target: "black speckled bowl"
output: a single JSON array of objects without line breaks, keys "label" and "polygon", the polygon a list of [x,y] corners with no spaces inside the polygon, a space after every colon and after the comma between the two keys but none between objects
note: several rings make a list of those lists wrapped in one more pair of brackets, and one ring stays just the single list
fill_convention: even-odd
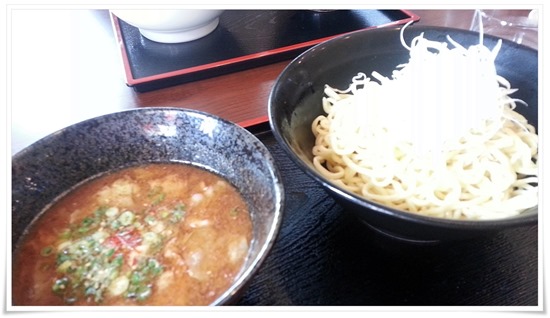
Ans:
[{"label": "black speckled bowl", "polygon": [[230,304],[237,300],[270,251],[281,225],[284,200],[283,183],[274,161],[267,149],[255,136],[240,126],[206,113],[178,108],[138,108],[137,109],[110,114],[81,122],[65,128],[38,141],[12,157],[12,252],[27,227],[42,211],[60,196],[93,176],[126,166],[150,162],[185,162],[205,168],[222,176],[236,186],[249,204],[253,225],[253,241],[243,269],[231,287],[211,305]]},{"label": "black speckled bowl", "polygon": [[[314,144],[314,137],[311,131],[311,122],[319,115],[324,114],[321,101],[325,84],[344,89],[348,87],[352,77],[361,72],[370,75],[374,70],[389,77],[396,66],[408,61],[409,53],[400,42],[400,27],[359,31],[332,39],[313,47],[296,58],[280,74],[270,94],[268,107],[270,124],[275,137],[285,151],[298,166],[321,185],[344,206],[372,228],[391,237],[414,243],[435,243],[443,240],[462,239],[514,227],[538,224],[538,206],[518,216],[498,220],[478,221],[464,221],[429,217],[397,210],[365,199],[335,186],[313,168],[311,150]],[[538,122],[538,51],[504,40],[496,61],[497,72],[510,81],[511,85],[520,90],[511,96],[524,100],[529,106],[518,104],[517,110],[521,113],[537,128]],[[425,38],[446,43],[446,36],[450,35],[455,41],[466,46],[479,43],[479,33],[449,28],[409,26],[404,33],[406,43],[410,43],[413,38],[424,32]],[[498,39],[485,34],[484,44],[490,48],[494,47]]]}]

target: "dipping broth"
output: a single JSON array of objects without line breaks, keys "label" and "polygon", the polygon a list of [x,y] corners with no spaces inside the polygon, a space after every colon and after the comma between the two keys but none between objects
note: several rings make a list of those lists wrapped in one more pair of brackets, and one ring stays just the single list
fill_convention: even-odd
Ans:
[{"label": "dipping broth", "polygon": [[157,163],[128,168],[97,178],[73,190],[45,211],[28,229],[14,254],[12,273],[12,296],[14,305],[202,305],[209,305],[229,287],[240,270],[248,253],[252,235],[252,225],[247,205],[237,189],[220,176],[206,170],[186,164]]}]

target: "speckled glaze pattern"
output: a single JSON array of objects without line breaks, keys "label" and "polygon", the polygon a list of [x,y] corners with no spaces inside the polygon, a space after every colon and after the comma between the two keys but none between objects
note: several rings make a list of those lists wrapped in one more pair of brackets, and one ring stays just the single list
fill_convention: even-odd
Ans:
[{"label": "speckled glaze pattern", "polygon": [[[504,219],[481,221],[451,220],[424,216],[393,209],[371,201],[337,187],[316,171],[313,165],[311,150],[316,140],[311,132],[311,123],[319,115],[324,114],[321,102],[325,84],[342,89],[348,88],[352,77],[359,72],[370,74],[375,71],[389,77],[398,64],[408,62],[410,52],[404,48],[400,40],[400,26],[358,31],[326,41],[313,47],[296,58],[280,74],[271,92],[268,103],[268,116],[273,134],[281,146],[294,162],[306,173],[321,184],[339,203],[357,215],[360,220],[390,236],[416,243],[438,242],[445,240],[470,238],[477,235],[483,235],[507,228],[537,224],[538,218],[538,206],[518,216]],[[527,102],[528,106],[518,103],[516,110],[525,116],[532,125],[538,127],[538,53],[534,50],[504,39],[495,63],[498,74],[509,80],[513,87],[520,89],[512,96]],[[445,43],[447,35],[460,44],[467,46],[479,43],[479,33],[449,28],[417,26],[408,26],[404,33],[405,43],[411,43],[412,38],[424,33],[424,38]],[[484,44],[491,49],[496,45],[498,38],[485,34]]]},{"label": "speckled glaze pattern", "polygon": [[90,179],[120,168],[152,162],[178,162],[196,165],[221,175],[239,189],[249,206],[254,228],[254,236],[248,258],[239,277],[228,291],[212,304],[214,305],[231,303],[261,264],[272,246],[281,224],[284,201],[284,191],[282,181],[273,158],[265,146],[250,132],[235,124],[207,113],[187,109],[163,107],[154,107],[129,110],[106,115],[84,121],[63,129],[38,141],[12,157],[12,253],[28,225],[47,207],[58,198],[75,187]]}]

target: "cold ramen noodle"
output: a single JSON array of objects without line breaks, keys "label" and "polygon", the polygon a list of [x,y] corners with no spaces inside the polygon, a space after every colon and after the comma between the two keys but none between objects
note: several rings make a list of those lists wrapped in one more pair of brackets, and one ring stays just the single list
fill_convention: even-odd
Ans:
[{"label": "cold ramen noodle", "polygon": [[506,79],[497,74],[494,62],[500,47],[501,41],[491,50],[483,45],[483,36],[480,32],[480,43],[466,48],[447,37],[450,44],[428,40],[422,34],[413,39],[409,48],[403,38],[403,28],[401,32],[401,43],[411,52],[408,63],[398,65],[389,78],[373,71],[370,77],[358,72],[347,89],[342,90],[326,85],[322,102],[324,113],[312,122],[312,131],[315,136],[313,164],[318,171],[334,183],[356,194],[394,208],[424,215],[455,219],[496,219],[516,215],[538,204],[538,137],[534,128],[515,108],[517,103],[525,103],[509,96],[516,91]]},{"label": "cold ramen noodle", "polygon": [[105,175],[82,185],[52,205],[29,229],[14,255],[13,272],[13,305],[209,305],[229,287],[240,270],[247,255],[252,236],[252,225],[247,205],[236,188],[216,174],[191,165],[159,163],[128,168]]}]

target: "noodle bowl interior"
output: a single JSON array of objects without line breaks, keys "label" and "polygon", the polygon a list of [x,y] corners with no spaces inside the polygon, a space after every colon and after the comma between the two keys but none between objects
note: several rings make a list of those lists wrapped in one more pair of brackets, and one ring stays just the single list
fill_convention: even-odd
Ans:
[{"label": "noodle bowl interior", "polygon": [[248,206],[236,188],[221,177],[207,170],[186,164],[158,163],[128,168],[99,177],[78,187],[53,204],[28,228],[14,254],[12,295],[14,305],[208,305],[230,287],[247,257],[252,235],[252,227]]},{"label": "noodle bowl interior", "polygon": [[516,89],[504,78],[496,73],[494,62],[499,51],[501,42],[491,49],[484,46],[481,37],[480,44],[465,48],[448,37],[448,43],[432,41],[419,34],[408,46],[403,39],[404,26],[401,31],[401,43],[411,52],[408,63],[397,65],[390,78],[374,72],[369,76],[359,72],[347,88],[336,88],[326,84],[322,101],[323,113],[311,122],[311,131],[315,137],[315,144],[312,149],[314,167],[324,177],[336,185],[365,198],[403,211],[441,218],[478,220],[504,218],[517,215],[538,204],[538,136],[534,127],[515,109],[517,104],[525,102],[512,97]]}]

